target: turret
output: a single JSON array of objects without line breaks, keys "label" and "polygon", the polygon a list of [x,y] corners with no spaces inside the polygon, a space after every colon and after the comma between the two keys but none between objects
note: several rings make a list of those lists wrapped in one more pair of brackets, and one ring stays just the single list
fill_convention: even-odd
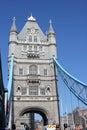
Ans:
[{"label": "turret", "polygon": [[11,27],[10,32],[9,42],[16,41],[17,39],[17,30],[15,20],[16,20],[14,16],[13,21],[13,23]]},{"label": "turret", "polygon": [[13,23],[10,30],[9,43],[9,54],[10,56],[13,52],[14,54],[14,51],[15,45],[17,41],[17,33],[18,35],[17,30],[15,20],[16,20],[14,16],[13,21]]},{"label": "turret", "polygon": [[47,32],[47,37],[49,44],[56,44],[56,41],[55,34],[54,30],[52,26],[52,21],[50,19],[50,24],[48,34]]},{"label": "turret", "polygon": [[52,58],[52,56],[56,56],[56,36],[55,38],[56,35],[53,28],[51,19],[50,21],[50,24],[48,34],[47,32],[47,37],[49,48],[49,57]]}]

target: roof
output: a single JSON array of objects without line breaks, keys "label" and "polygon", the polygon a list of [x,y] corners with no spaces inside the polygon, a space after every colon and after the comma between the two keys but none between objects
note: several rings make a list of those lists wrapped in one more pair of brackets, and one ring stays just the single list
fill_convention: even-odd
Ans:
[{"label": "roof", "polygon": [[55,34],[52,24],[52,21],[50,19],[50,25],[49,29],[48,34]]},{"label": "roof", "polygon": [[16,23],[15,22],[16,20],[14,16],[13,21],[13,23],[11,27],[10,32],[17,32]]},{"label": "roof", "polygon": [[37,22],[36,23],[36,19],[31,15],[27,20],[27,21],[21,31],[18,35],[18,39],[23,40],[25,40],[27,34],[27,30],[32,29],[32,28],[36,30],[38,30],[38,35],[40,36],[40,40],[45,41],[46,39],[46,37],[40,28]]}]

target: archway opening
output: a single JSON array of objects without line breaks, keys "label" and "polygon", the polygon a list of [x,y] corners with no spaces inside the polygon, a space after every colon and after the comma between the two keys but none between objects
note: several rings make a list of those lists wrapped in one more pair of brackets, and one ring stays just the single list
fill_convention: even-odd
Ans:
[{"label": "archway opening", "polygon": [[26,127],[27,127],[31,130],[41,130],[44,126],[48,125],[48,121],[47,114],[44,110],[37,108],[28,108],[26,109],[25,109],[21,112],[20,116],[22,117],[21,125],[26,125]]}]

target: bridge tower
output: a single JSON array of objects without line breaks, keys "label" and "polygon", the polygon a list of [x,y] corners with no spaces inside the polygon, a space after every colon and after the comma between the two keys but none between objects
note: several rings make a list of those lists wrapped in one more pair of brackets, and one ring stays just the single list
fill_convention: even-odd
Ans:
[{"label": "bridge tower", "polygon": [[15,18],[13,19],[13,23],[11,29],[10,28],[9,43],[8,62],[8,69],[10,66],[11,58],[11,54],[14,54],[14,64],[13,83],[12,90],[13,102],[12,123],[16,124],[16,128],[18,129],[20,128],[20,124],[24,121],[23,115],[29,113],[36,113],[41,115],[43,120],[43,125],[58,123],[59,121],[58,102],[59,104],[58,98],[57,81],[57,77],[55,68],[53,63],[52,56],[53,56],[57,57],[56,50],[56,39],[54,30],[52,26],[52,22],[50,21],[49,29],[46,35],[43,33],[37,22],[35,18],[31,15],[32,16],[28,17],[26,22],[24,26],[20,32],[18,34],[16,26]]}]

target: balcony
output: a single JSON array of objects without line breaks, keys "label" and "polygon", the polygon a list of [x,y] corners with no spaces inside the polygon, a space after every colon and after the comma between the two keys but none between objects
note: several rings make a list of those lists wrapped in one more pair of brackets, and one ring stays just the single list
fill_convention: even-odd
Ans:
[{"label": "balcony", "polygon": [[30,58],[39,58],[39,55],[36,50],[34,53],[33,51],[28,51],[27,53],[27,57]]},{"label": "balcony", "polygon": [[31,83],[36,84],[40,84],[40,75],[38,75],[28,74],[27,77],[27,83],[30,84]]}]

